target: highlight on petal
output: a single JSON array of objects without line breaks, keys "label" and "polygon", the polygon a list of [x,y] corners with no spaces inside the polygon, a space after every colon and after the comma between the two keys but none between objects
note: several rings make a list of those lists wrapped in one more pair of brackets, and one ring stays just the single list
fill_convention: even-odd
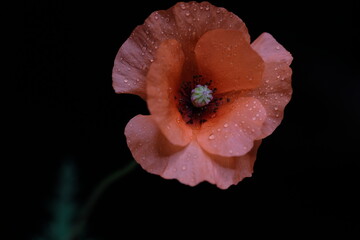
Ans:
[{"label": "highlight on petal", "polygon": [[157,53],[156,58],[149,70],[147,77],[147,87],[146,85],[148,107],[154,119],[157,123],[164,135],[174,144],[181,146],[185,146],[190,142],[192,135],[192,129],[184,122],[175,102],[176,93],[180,87],[181,81],[181,77],[184,61],[184,55],[180,43],[175,40],[165,40],[160,46]]},{"label": "highlight on petal", "polygon": [[292,71],[289,66],[293,59],[290,53],[281,45],[268,33],[263,33],[251,45],[254,50],[261,56],[264,61],[265,65],[263,77],[264,79],[264,83],[260,88],[250,91],[249,94],[256,97],[262,104],[266,110],[267,116],[264,123],[262,131],[263,133],[263,137],[270,135],[282,121],[284,109],[290,100],[292,94],[291,79]]},{"label": "highlight on petal", "polygon": [[146,83],[146,75],[160,45],[165,40],[174,39],[181,43],[187,60],[185,66],[193,75],[196,70],[195,58],[193,51],[197,41],[203,34],[210,30],[219,28],[226,29],[233,29],[242,32],[243,37],[249,41],[249,37],[246,26],[240,18],[223,8],[216,7],[207,2],[198,3],[196,2],[189,2],[187,3],[181,2],[166,10],[155,11],[145,20],[144,24],[135,28],[131,35],[120,48],[116,56],[113,69],[113,87],[116,93],[129,93],[138,95],[146,100],[146,93],[145,89]]},{"label": "highlight on petal", "polygon": [[246,177],[250,177],[253,171],[253,167],[256,157],[256,153],[261,141],[256,141],[253,149],[243,156],[228,158],[209,154],[202,150],[197,143],[193,141],[185,147],[176,146],[170,143],[160,130],[158,126],[151,116],[146,116],[138,115],[129,122],[125,129],[125,133],[128,145],[136,161],[146,170],[151,173],[160,175],[167,179],[178,179],[181,183],[194,186],[201,182],[206,181],[217,185],[220,189],[225,189],[232,185],[237,183]]},{"label": "highlight on petal", "polygon": [[256,98],[246,97],[233,98],[232,101],[221,106],[216,114],[216,116],[203,124],[197,136],[197,139],[201,147],[209,153],[227,157],[238,156],[242,156],[249,152],[253,147],[254,141],[261,139],[262,132],[261,130],[266,117],[266,112],[261,103]]},{"label": "highlight on petal", "polygon": [[293,59],[290,53],[280,44],[275,40],[271,34],[267,33],[263,33],[251,44],[252,48],[259,54],[266,63],[273,62],[282,62],[288,64],[286,65],[290,65]]},{"label": "highlight on petal", "polygon": [[245,39],[241,31],[220,29],[216,29],[205,33],[199,40],[195,48],[195,54],[200,73],[213,80],[217,88],[220,93],[246,89],[256,88],[262,84],[262,77],[264,65],[261,58],[251,47],[249,41]]}]

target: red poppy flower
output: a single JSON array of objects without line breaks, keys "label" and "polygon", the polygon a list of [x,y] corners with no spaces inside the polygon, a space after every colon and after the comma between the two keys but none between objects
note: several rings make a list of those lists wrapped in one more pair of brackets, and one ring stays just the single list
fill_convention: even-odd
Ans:
[{"label": "red poppy flower", "polygon": [[271,134],[280,123],[283,117],[283,111],[292,94],[290,64],[292,60],[292,55],[268,33],[264,33],[252,43],[246,27],[242,20],[232,13],[222,8],[215,7],[207,2],[191,2],[178,4],[167,10],[153,12],[146,20],[144,24],[136,28],[120,49],[116,57],[113,72],[113,87],[117,93],[129,93],[138,95],[146,101],[151,115],[147,116],[139,115],[130,120],[125,130],[128,145],[135,159],[145,170],[168,179],[176,179],[185,184],[193,186],[203,181],[207,181],[225,189],[252,175],[256,154],[262,139]]}]

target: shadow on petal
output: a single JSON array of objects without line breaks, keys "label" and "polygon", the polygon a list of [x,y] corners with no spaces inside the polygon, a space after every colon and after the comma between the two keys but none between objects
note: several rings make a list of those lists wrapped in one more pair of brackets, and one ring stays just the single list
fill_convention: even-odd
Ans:
[{"label": "shadow on petal", "polygon": [[239,90],[250,89],[258,87],[262,82],[262,77],[264,65],[262,59],[251,47],[249,42],[244,37],[242,31],[219,29],[206,32],[199,40],[195,48],[196,58],[200,73],[204,75],[208,78],[214,81],[219,93],[229,92]]}]

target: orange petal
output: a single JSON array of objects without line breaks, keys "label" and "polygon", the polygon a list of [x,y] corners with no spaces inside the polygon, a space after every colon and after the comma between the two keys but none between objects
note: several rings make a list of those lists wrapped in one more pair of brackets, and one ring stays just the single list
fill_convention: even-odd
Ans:
[{"label": "orange petal", "polygon": [[226,103],[220,107],[215,117],[210,119],[203,124],[197,136],[198,141],[202,148],[210,153],[226,157],[242,156],[249,152],[253,147],[254,141],[259,139],[262,134],[261,130],[266,117],[266,112],[261,103],[257,99],[249,97],[240,97],[238,98],[234,97],[230,103]]},{"label": "orange petal", "polygon": [[117,93],[128,93],[137,94],[146,100],[146,93],[145,89],[146,83],[146,76],[150,66],[155,57],[158,48],[163,41],[169,39],[175,39],[181,43],[186,56],[188,65],[186,66],[193,75],[197,73],[194,54],[193,50],[199,38],[207,31],[220,28],[225,29],[232,29],[241,31],[245,39],[249,42],[249,36],[245,25],[242,20],[232,13],[222,8],[216,7],[207,2],[198,3],[194,2],[187,3],[181,2],[167,10],[163,10],[154,12],[146,19],[144,24],[135,28],[131,35],[121,47],[116,56],[113,71],[113,87]]},{"label": "orange petal", "polygon": [[199,40],[195,48],[196,58],[200,73],[213,81],[219,92],[227,92],[236,90],[251,89],[257,87],[262,83],[263,65],[263,61],[259,55],[251,48],[250,44],[241,31],[218,29],[205,33]]},{"label": "orange petal", "polygon": [[187,145],[190,141],[192,136],[192,130],[187,126],[177,108],[177,106],[174,98],[180,87],[181,81],[181,75],[184,62],[184,55],[180,44],[175,40],[165,40],[160,46],[157,52],[156,58],[149,70],[147,77],[147,99],[148,107],[154,119],[158,124],[161,130],[168,139],[171,142],[176,145],[183,146]]},{"label": "orange petal", "polygon": [[245,177],[249,177],[252,173],[257,151],[261,141],[256,142],[254,148],[247,154],[241,157],[227,158],[209,154],[203,151],[199,146],[195,140],[185,147],[176,146],[170,143],[162,133],[158,126],[151,116],[146,116],[138,115],[129,122],[125,129],[125,133],[128,145],[136,161],[146,170],[151,173],[160,175],[167,179],[176,179],[185,184],[193,186],[203,181],[207,181],[216,185],[220,188],[225,189],[231,185],[236,184]]},{"label": "orange petal", "polygon": [[284,108],[290,100],[292,94],[291,79],[292,71],[289,66],[293,59],[290,53],[281,45],[268,33],[264,33],[256,39],[251,45],[256,52],[261,56],[265,63],[263,78],[264,78],[264,84],[257,89],[252,90],[249,94],[255,96],[262,104],[266,110],[267,114],[262,131],[263,131],[263,137],[270,135],[280,123],[283,117]]}]

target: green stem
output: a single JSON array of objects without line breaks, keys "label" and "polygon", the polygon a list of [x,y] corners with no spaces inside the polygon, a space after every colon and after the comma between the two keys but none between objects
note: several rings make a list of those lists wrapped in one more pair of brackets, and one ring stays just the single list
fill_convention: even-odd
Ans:
[{"label": "green stem", "polygon": [[136,161],[131,161],[128,165],[123,168],[118,170],[104,179],[104,180],[100,182],[90,196],[90,197],[82,209],[80,213],[79,218],[74,227],[70,237],[69,239],[72,240],[78,239],[79,235],[80,235],[84,232],[84,228],[91,213],[96,203],[100,197],[109,186],[117,180],[123,177],[133,170],[137,165]]}]

